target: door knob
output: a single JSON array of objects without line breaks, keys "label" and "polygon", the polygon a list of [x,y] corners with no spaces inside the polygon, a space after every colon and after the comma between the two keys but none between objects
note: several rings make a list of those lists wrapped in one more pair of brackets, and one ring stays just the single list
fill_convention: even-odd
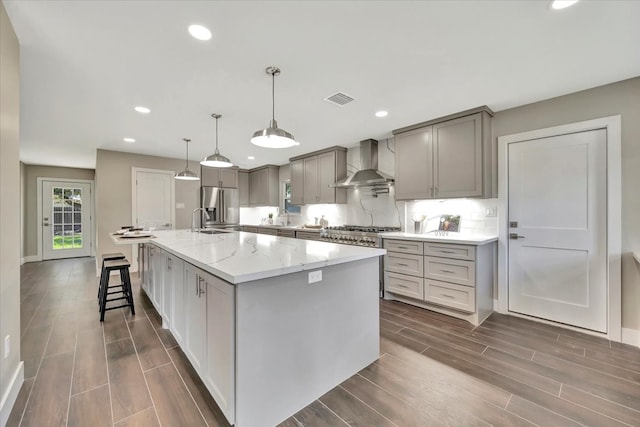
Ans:
[{"label": "door knob", "polygon": [[509,236],[509,238],[515,240],[525,238],[525,236],[519,235],[516,233],[510,233]]}]

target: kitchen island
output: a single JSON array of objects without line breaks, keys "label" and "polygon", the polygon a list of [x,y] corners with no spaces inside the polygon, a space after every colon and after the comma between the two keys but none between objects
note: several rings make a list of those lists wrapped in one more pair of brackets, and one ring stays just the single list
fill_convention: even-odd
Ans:
[{"label": "kitchen island", "polygon": [[377,359],[379,355],[379,335],[378,262],[384,250],[241,232],[208,235],[181,230],[155,231],[156,238],[144,247],[143,288],[162,317],[164,327],[170,330],[230,423],[242,427],[275,426]]}]

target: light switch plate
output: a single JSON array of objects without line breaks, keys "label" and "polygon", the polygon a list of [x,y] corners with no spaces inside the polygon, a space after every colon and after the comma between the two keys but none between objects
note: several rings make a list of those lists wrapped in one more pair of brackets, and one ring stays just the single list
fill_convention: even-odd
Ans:
[{"label": "light switch plate", "polygon": [[176,203],[176,209],[184,209],[185,207],[185,203]]},{"label": "light switch plate", "polygon": [[308,283],[310,284],[322,281],[322,270],[319,270],[315,271],[309,272],[308,279]]}]

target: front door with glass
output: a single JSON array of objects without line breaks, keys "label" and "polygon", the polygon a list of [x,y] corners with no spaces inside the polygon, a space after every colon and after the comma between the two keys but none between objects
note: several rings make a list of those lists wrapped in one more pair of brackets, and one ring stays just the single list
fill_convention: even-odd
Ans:
[{"label": "front door with glass", "polygon": [[87,256],[91,256],[91,187],[89,183],[79,182],[42,181],[42,216],[43,260]]}]

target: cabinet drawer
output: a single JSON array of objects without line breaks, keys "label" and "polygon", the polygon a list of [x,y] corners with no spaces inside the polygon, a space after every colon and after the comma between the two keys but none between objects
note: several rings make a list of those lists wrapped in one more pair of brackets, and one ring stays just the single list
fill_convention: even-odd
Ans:
[{"label": "cabinet drawer", "polygon": [[407,253],[419,255],[423,255],[423,243],[415,241],[395,240],[384,239],[383,243],[383,247],[388,250],[391,251]]},{"label": "cabinet drawer", "polygon": [[475,312],[475,288],[471,287],[458,285],[429,279],[425,279],[424,288],[424,300],[428,302],[448,307],[467,312]]},{"label": "cabinet drawer", "polygon": [[424,279],[417,277],[389,272],[385,272],[385,290],[392,293],[399,294],[422,300],[424,297]]},{"label": "cabinet drawer", "polygon": [[261,234],[271,235],[275,236],[278,235],[278,230],[274,228],[263,227],[259,227],[258,229],[258,233]]},{"label": "cabinet drawer", "polygon": [[279,236],[286,237],[295,238],[295,231],[293,230],[286,230],[278,229],[277,231],[277,235]]},{"label": "cabinet drawer", "polygon": [[247,232],[256,233],[258,232],[258,228],[257,227],[249,226],[243,226],[242,229],[243,232]]},{"label": "cabinet drawer", "polygon": [[423,277],[424,267],[424,261],[423,256],[392,252],[387,252],[384,261],[385,270],[397,273],[407,274],[420,277]]},{"label": "cabinet drawer", "polygon": [[475,286],[475,262],[454,259],[435,257],[425,256],[425,276],[426,278],[455,283],[468,286]]},{"label": "cabinet drawer", "polygon": [[474,261],[475,259],[475,246],[467,245],[450,244],[430,243],[424,243],[424,255],[428,256],[432,256],[452,258]]}]

